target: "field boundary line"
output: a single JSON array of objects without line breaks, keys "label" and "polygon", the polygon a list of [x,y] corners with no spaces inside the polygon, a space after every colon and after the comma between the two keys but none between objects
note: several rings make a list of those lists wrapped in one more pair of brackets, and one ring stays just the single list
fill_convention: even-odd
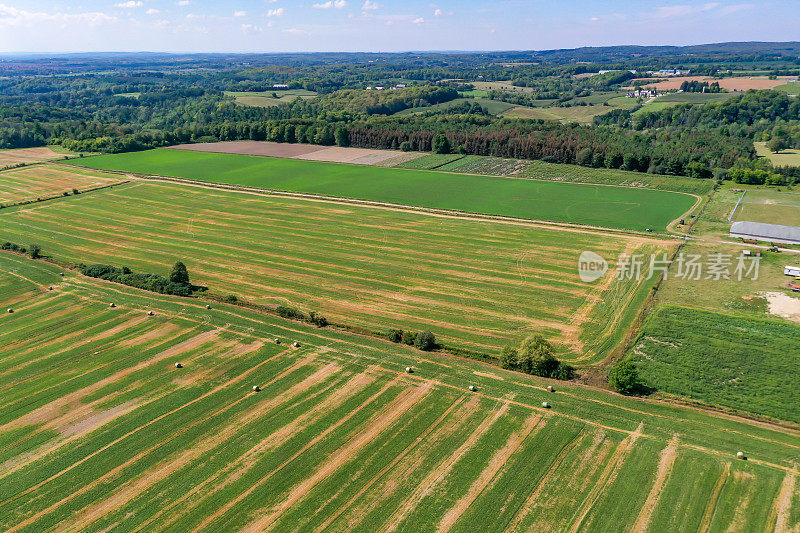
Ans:
[{"label": "field boundary line", "polygon": [[770,514],[769,523],[774,523],[774,532],[779,533],[789,531],[789,522],[791,518],[792,498],[795,492],[798,473],[795,469],[787,473],[782,482],[777,496]]},{"label": "field boundary line", "polygon": [[728,219],[728,223],[731,223],[735,215],[737,210],[740,205],[746,194],[747,190],[743,190],[742,194],[737,202],[734,207]]}]

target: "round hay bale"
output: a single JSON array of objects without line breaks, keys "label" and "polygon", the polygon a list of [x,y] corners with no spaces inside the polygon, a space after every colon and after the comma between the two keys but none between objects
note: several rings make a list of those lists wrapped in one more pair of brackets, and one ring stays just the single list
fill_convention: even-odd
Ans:
[{"label": "round hay bale", "polygon": [[154,316],[154,312],[152,311],[148,311],[148,316]]},{"label": "round hay bale", "polygon": [[110,303],[109,307],[112,308],[116,308],[116,304],[114,303]]},{"label": "round hay bale", "polygon": [[469,388],[470,391],[475,392],[478,390],[476,386],[472,385],[470,385]]},{"label": "round hay bale", "polygon": [[10,314],[10,313],[14,313],[14,310],[12,308],[8,308],[7,312]]},{"label": "round hay bale", "polygon": [[206,307],[206,309],[210,310],[211,309],[211,305],[209,304],[207,304]]},{"label": "round hay bale", "polygon": [[741,451],[740,451],[736,453],[738,459],[742,459],[743,461],[746,457],[745,454]]},{"label": "round hay bale", "polygon": [[63,277],[65,276],[65,273],[64,272],[60,272],[60,276]]},{"label": "round hay bale", "polygon": [[406,367],[405,371],[410,374],[412,374],[414,373],[414,369],[413,368],[409,366],[410,367]]},{"label": "round hay bale", "polygon": [[296,341],[292,343],[292,346],[296,348],[299,348],[301,346],[299,342]]},{"label": "round hay bale", "polygon": [[182,368],[182,364],[178,362],[175,363],[175,368],[179,369]]},{"label": "round hay bale", "polygon": [[253,391],[256,392],[260,392],[260,390],[261,390],[259,386],[255,385],[254,387],[253,385]]},{"label": "round hay bale", "polygon": [[550,404],[547,402],[542,402],[542,407],[546,409],[548,409],[550,408]]},{"label": "round hay bale", "polygon": [[48,289],[49,290],[51,291],[55,289],[54,288],[53,286],[49,286]]},{"label": "round hay bale", "polygon": [[274,341],[277,344],[281,344],[281,340],[279,338],[275,338]]},{"label": "round hay bale", "polygon": [[547,387],[547,391],[550,392],[555,392],[555,390],[552,385],[548,385]]}]

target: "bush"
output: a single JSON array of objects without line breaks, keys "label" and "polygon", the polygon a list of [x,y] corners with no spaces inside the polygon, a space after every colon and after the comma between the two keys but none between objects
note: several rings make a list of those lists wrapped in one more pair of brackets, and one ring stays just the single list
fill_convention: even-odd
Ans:
[{"label": "bush", "polygon": [[434,152],[438,154],[449,154],[451,151],[451,147],[450,142],[444,134],[440,133],[434,138],[432,147]]},{"label": "bush", "polygon": [[309,313],[309,320],[308,320],[311,324],[315,325],[320,328],[328,326],[329,324],[328,320],[323,316],[317,314],[317,313],[313,311]]},{"label": "bush", "polygon": [[394,343],[398,343],[402,342],[404,332],[400,329],[390,329],[387,334],[387,339]]},{"label": "bush", "polygon": [[224,300],[225,302],[234,303],[238,302],[238,298],[237,296],[233,294],[230,294],[226,296],[225,295]]},{"label": "bush", "polygon": [[402,342],[407,345],[414,345],[415,339],[417,334],[415,332],[409,331],[404,331],[402,335]]},{"label": "bush", "polygon": [[39,245],[35,244],[30,244],[28,250],[29,254],[32,259],[37,259],[41,257],[41,248]]},{"label": "bush", "polygon": [[143,273],[135,273],[126,267],[118,268],[110,265],[98,264],[96,265],[82,266],[81,271],[84,275],[118,283],[133,287],[160,293],[181,296],[191,296],[193,289],[191,285],[173,282],[168,278],[157,274]]},{"label": "bush", "polygon": [[628,395],[632,394],[638,390],[641,386],[636,365],[630,360],[620,362],[610,370],[608,378],[609,383],[616,392]]},{"label": "bush", "polygon": [[408,141],[403,141],[400,145],[400,150],[404,152],[408,152],[412,151],[412,147],[410,142]]},{"label": "bush", "polygon": [[516,370],[519,365],[519,357],[518,350],[514,347],[509,345],[505,345],[502,350],[500,357],[500,366],[505,369],[512,370]]},{"label": "bush", "polygon": [[417,334],[414,340],[414,346],[419,349],[423,351],[428,351],[433,350],[436,346],[436,341],[435,336],[430,330],[426,330],[418,334]]},{"label": "bush", "polygon": [[283,318],[289,319],[300,320],[305,320],[305,315],[297,309],[284,305],[280,305],[276,310],[277,314]]}]

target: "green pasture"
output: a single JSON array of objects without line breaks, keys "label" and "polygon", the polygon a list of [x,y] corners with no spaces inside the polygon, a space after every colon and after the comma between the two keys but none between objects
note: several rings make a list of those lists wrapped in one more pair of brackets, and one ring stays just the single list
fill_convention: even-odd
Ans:
[{"label": "green pasture", "polygon": [[163,149],[101,156],[81,159],[81,164],[91,168],[173,176],[214,182],[361,199],[430,208],[450,209],[479,213],[638,230],[661,229],[690,208],[696,202],[692,196],[671,192],[567,183],[548,183],[539,181],[464,175],[326,163],[287,159]]},{"label": "green pasture", "polygon": [[[203,301],[157,295],[68,273],[63,280],[52,267],[4,252],[0,254],[0,272],[12,272],[27,288],[23,299],[0,291],[0,306],[15,298],[16,312],[0,317],[0,372],[3,376],[0,425],[0,528],[9,531],[40,531],[49,529],[213,531],[252,528],[354,531],[383,529],[472,531],[549,529],[599,531],[639,527],[646,531],[727,531],[745,524],[754,531],[797,528],[800,489],[792,482],[800,437],[794,432],[663,404],[629,398],[571,384],[556,383],[556,393],[544,390],[549,381],[449,357],[332,330],[318,329],[221,303],[206,309]],[[660,456],[672,446],[672,460],[659,469]],[[745,451],[748,461],[736,460],[736,451]],[[41,290],[41,282],[54,284],[54,291]],[[786,498],[779,497],[782,486],[791,487]]]},{"label": "green pasture", "polygon": [[778,153],[774,153],[766,147],[766,142],[755,142],[754,145],[758,156],[767,158],[771,162],[773,166],[781,167],[782,166],[800,166],[800,150],[796,149],[786,149]]}]

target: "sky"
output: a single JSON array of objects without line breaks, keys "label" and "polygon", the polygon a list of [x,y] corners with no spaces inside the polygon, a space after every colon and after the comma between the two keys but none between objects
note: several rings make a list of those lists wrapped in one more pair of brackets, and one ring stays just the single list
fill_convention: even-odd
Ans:
[{"label": "sky", "polygon": [[302,2],[277,0],[0,0],[0,53],[135,51],[172,52],[294,52],[327,51],[536,50],[624,44],[675,45],[736,41],[784,41],[799,40],[800,0],[778,0],[748,3],[740,0],[705,2],[654,0],[613,1],[601,0],[403,0],[311,0]]}]

